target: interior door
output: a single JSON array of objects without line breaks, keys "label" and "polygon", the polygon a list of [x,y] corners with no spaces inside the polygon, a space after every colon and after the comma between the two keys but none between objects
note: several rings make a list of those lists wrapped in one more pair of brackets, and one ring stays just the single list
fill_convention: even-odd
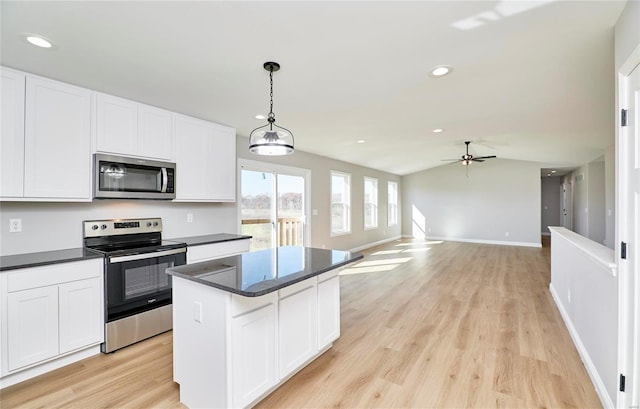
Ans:
[{"label": "interior door", "polygon": [[627,119],[627,126],[621,128],[620,134],[621,178],[621,198],[624,202],[619,223],[619,238],[621,242],[618,246],[622,248],[622,242],[626,243],[626,258],[622,258],[622,249],[619,248],[620,295],[621,303],[622,326],[621,371],[625,378],[625,391],[621,398],[625,401],[622,406],[631,408],[640,406],[640,280],[637,276],[640,271],[640,130],[639,122],[640,116],[640,66],[637,66],[625,80]]},{"label": "interior door", "polygon": [[564,182],[562,185],[562,226],[572,231],[572,195],[571,184],[568,182]]},{"label": "interior door", "polygon": [[242,233],[253,237],[250,243],[250,251],[289,245],[304,246],[308,240],[308,229],[306,224],[308,208],[307,203],[307,188],[308,172],[302,169],[283,167],[265,163],[247,161],[240,164],[240,220]]}]

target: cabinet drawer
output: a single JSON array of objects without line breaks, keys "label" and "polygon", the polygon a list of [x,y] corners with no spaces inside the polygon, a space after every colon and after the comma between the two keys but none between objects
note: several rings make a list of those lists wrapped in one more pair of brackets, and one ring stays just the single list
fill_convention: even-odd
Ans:
[{"label": "cabinet drawer", "polygon": [[93,259],[89,260],[28,268],[7,272],[7,292],[13,292],[28,289],[52,285],[96,277],[102,277],[103,259]]},{"label": "cabinet drawer", "polygon": [[246,297],[235,294],[231,294],[231,313],[232,317],[236,317],[245,313],[259,309],[270,304],[276,304],[278,299],[278,294],[276,291],[259,297]]},{"label": "cabinet drawer", "polygon": [[187,252],[187,264],[210,260],[238,254],[249,251],[249,239],[244,239],[240,240],[237,240],[219,243],[215,243],[193,246],[189,246]]},{"label": "cabinet drawer", "polygon": [[279,298],[281,299],[311,287],[315,287],[317,284],[317,277],[313,277],[286,287],[279,290]]}]

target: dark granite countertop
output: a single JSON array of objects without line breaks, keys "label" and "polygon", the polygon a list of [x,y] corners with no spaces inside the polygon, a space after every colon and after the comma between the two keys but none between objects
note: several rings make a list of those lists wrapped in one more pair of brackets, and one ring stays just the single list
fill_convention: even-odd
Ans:
[{"label": "dark granite countertop", "polygon": [[237,240],[250,239],[252,236],[241,235],[224,233],[218,233],[220,234],[215,234],[196,236],[176,238],[166,239],[174,242],[179,242],[187,244],[187,246],[192,246],[208,244],[224,242]]},{"label": "dark granite countertop", "polygon": [[0,257],[0,271],[5,271],[39,266],[63,263],[98,258],[103,258],[102,254],[92,252],[83,248],[74,248],[69,249],[30,253],[4,256]]},{"label": "dark granite countertop", "polygon": [[224,258],[166,269],[168,274],[237,294],[249,297],[261,296],[331,270],[359,260],[363,258],[362,254],[336,250],[320,249],[296,246],[286,246],[273,249],[262,250]]}]

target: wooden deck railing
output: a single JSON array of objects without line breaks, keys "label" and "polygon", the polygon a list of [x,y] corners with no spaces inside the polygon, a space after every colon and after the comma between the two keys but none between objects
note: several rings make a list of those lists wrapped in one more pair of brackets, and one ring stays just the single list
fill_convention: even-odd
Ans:
[{"label": "wooden deck railing", "polygon": [[[276,233],[278,244],[278,246],[293,245],[301,246],[303,243],[304,226],[302,218],[291,217],[277,218],[277,229]],[[264,224],[271,223],[271,219],[242,219],[242,225],[259,224]]]}]

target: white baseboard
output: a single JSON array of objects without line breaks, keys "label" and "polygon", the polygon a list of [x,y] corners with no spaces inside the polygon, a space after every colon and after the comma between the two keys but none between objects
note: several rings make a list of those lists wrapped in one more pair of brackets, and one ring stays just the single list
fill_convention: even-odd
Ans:
[{"label": "white baseboard", "polygon": [[[503,245],[512,246],[527,247],[531,247],[542,248],[542,243],[526,242],[500,241],[490,240],[468,239],[462,238],[444,237],[432,236],[428,236],[423,239],[426,240],[438,240],[442,241],[465,242],[483,244]],[[405,234],[400,237],[405,238],[415,238],[414,236]]]},{"label": "white baseboard", "polygon": [[0,388],[4,388],[32,378],[81,360],[101,353],[100,348],[100,344],[75,352],[69,354],[58,358],[3,377],[0,380]]},{"label": "white baseboard", "polygon": [[541,243],[526,242],[504,241],[489,240],[471,239],[461,238],[445,237],[441,237],[429,236],[424,239],[429,240],[439,240],[443,241],[464,242],[481,244],[502,245],[509,246],[530,247],[542,248]]},{"label": "white baseboard", "polygon": [[593,362],[580,337],[573,324],[569,315],[566,310],[553,286],[552,282],[549,287],[551,294],[567,328],[574,343],[585,366],[601,402],[605,408],[614,408],[615,406],[607,392],[604,383]]},{"label": "white baseboard", "polygon": [[394,237],[367,244],[353,248],[348,251],[352,252],[356,252],[381,245],[394,241],[401,239],[404,236],[394,236]]}]

